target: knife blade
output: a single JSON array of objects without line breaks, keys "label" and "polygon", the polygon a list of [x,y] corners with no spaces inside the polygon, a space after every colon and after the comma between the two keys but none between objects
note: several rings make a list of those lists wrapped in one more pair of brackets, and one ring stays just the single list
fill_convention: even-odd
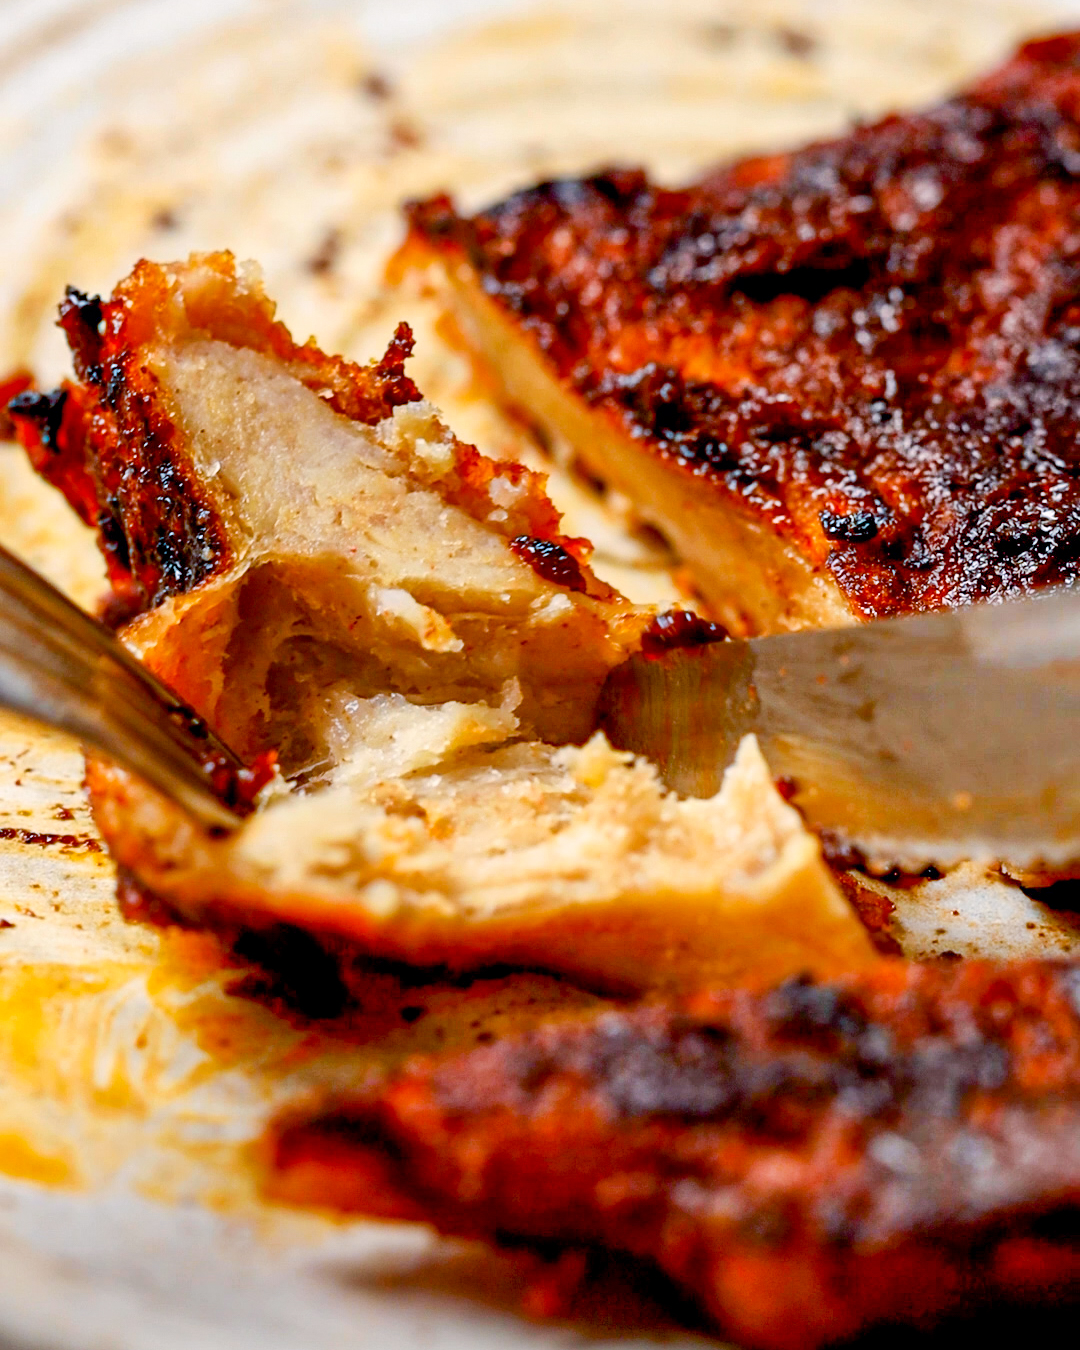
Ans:
[{"label": "knife blade", "polygon": [[610,675],[602,693],[598,722],[614,745],[651,758],[670,787],[687,796],[712,796],[744,735],[754,732],[774,776],[787,781],[789,795],[812,827],[847,840],[877,864],[913,871],[969,860],[1003,862],[1015,869],[1062,868],[1080,859],[1080,590],[1068,587],[1018,601],[748,640],[731,640],[630,659]]}]

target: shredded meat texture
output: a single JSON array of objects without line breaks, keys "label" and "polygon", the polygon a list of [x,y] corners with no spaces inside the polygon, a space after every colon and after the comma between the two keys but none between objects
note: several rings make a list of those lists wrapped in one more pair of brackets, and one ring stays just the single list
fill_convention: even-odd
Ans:
[{"label": "shredded meat texture", "polygon": [[[627,437],[625,452],[596,450],[604,435],[564,420],[582,455],[670,531],[707,591],[730,603],[692,531],[707,534],[722,527],[706,513],[692,526],[678,518],[704,497],[781,540],[856,619],[1002,598],[1075,578],[1080,570],[1080,466],[1076,411],[1080,394],[1080,229],[1080,33],[1029,43],[1001,68],[929,112],[891,116],[834,141],[723,167],[687,189],[667,191],[634,170],[545,183],[465,219],[445,196],[412,206],[410,254],[439,258],[470,292],[465,327],[490,305],[594,421]],[[658,488],[639,459],[620,476],[617,458],[646,450],[678,482],[697,485],[683,502],[658,504]],[[823,617],[818,611],[747,615],[752,626],[794,626]]]},{"label": "shredded meat texture", "polygon": [[281,1124],[273,1149],[279,1194],[364,1209],[366,1195],[385,1208],[388,1181],[440,1229],[454,1234],[596,1244],[651,1259],[692,1294],[736,1343],[759,1350],[805,1350],[889,1321],[918,1324],[996,1302],[1076,1296],[1080,1281],[1080,969],[1057,963],[919,965],[896,960],[830,984],[794,979],[763,994],[734,990],[562,1020],[459,1056],[414,1060],[379,1087]]}]

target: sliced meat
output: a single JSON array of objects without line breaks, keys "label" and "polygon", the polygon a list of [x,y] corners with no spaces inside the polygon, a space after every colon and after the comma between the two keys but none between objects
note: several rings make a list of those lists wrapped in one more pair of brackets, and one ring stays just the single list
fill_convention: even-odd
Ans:
[{"label": "sliced meat", "polygon": [[740,989],[560,1020],[462,1055],[414,1061],[376,1087],[306,1108],[282,1121],[274,1137],[272,1191],[293,1200],[361,1210],[370,1202],[386,1212],[388,1188],[403,1196],[401,1213],[422,1214],[447,1234],[598,1245],[650,1259],[703,1304],[724,1333],[753,1350],[806,1350],[883,1323],[919,1323],[1005,1301],[1080,1297],[1080,967],[1054,963],[917,965],[888,959],[871,972],[824,984],[797,978],[762,994]]},{"label": "sliced meat", "polygon": [[[241,828],[224,838],[205,831],[131,775],[95,759],[88,772],[96,818],[145,915],[169,910],[252,948],[247,933],[284,928],[301,951],[306,932],[326,955],[327,980],[363,983],[352,958],[363,953],[458,970],[499,963],[568,972],[591,984],[632,990],[672,983],[840,970],[875,959],[865,931],[833,882],[816,841],[776,792],[759,752],[749,741],[723,790],[711,801],[682,801],[664,790],[653,768],[592,737],[598,694],[609,671],[645,641],[660,642],[652,610],[631,605],[591,573],[586,542],[564,537],[540,476],[458,442],[403,372],[410,336],[400,329],[382,361],[365,369],[291,341],[253,271],[219,253],[164,267],[142,262],[107,301],[70,294],[62,310],[79,380],[55,395],[24,394],[12,407],[35,464],[99,530],[115,583],[138,614],[123,638],[247,760],[275,756],[280,771]],[[719,635],[673,619],[678,641]],[[283,952],[291,943],[273,938],[258,950]]]},{"label": "sliced meat", "polygon": [[515,405],[572,444],[584,462],[669,535],[719,616],[732,628],[759,631],[862,619],[1002,598],[1075,578],[1080,570],[1080,300],[1080,34],[1027,43],[1009,62],[959,96],[925,112],[888,117],[838,140],[720,168],[689,188],[668,191],[633,170],[545,183],[467,218],[445,196],[414,205],[400,267],[436,265],[458,328]]}]

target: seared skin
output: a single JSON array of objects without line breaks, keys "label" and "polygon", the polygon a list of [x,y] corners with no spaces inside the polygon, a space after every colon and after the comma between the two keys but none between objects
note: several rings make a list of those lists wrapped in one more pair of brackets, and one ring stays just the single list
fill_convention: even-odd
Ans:
[{"label": "seared skin", "polygon": [[387,1177],[440,1229],[454,1234],[597,1244],[649,1258],[700,1300],[726,1335],[755,1350],[792,1350],[844,1339],[878,1322],[918,1323],[1007,1299],[1046,1301],[1080,1294],[1080,968],[1055,963],[921,965],[889,960],[870,973],[825,986],[795,980],[765,993],[736,990],[698,996],[680,1008],[655,1004],[563,1021],[455,1057],[414,1061],[378,1089],[283,1124],[275,1140],[279,1193],[347,1208],[386,1207]]},{"label": "seared skin", "polygon": [[721,168],[686,190],[664,190],[633,170],[542,184],[466,219],[443,197],[412,206],[410,252],[436,256],[477,283],[566,389],[681,476],[782,537],[815,570],[825,569],[856,616],[872,617],[1001,598],[1075,578],[1080,570],[1080,455],[1076,407],[1080,392],[1080,33],[1027,44],[1011,61],[960,96],[918,115],[891,116],[835,141]]}]

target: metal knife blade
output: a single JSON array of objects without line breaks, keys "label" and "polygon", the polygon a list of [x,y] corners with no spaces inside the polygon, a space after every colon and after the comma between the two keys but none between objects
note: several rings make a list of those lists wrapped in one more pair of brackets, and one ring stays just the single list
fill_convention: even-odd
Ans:
[{"label": "metal knife blade", "polygon": [[657,657],[636,656],[609,675],[601,700],[600,724],[615,745],[650,757],[669,786],[690,797],[712,795],[744,734],[755,732],[772,772],[793,785],[793,800],[813,827],[847,838],[870,859],[912,870],[968,859],[1005,862],[1015,868],[1060,867],[1080,861],[1080,589],[1068,588],[1021,600],[854,626],[676,649]]}]

